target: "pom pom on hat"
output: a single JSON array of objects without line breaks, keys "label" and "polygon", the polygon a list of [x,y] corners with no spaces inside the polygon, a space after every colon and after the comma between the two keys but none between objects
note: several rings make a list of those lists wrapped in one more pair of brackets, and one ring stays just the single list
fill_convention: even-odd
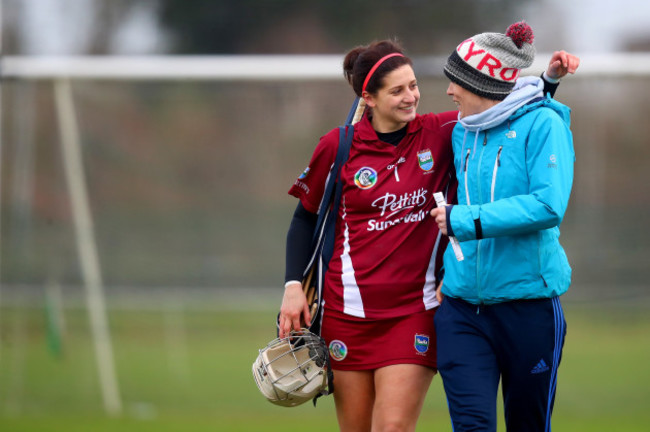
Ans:
[{"label": "pom pom on hat", "polygon": [[505,34],[495,33],[482,33],[474,36],[460,43],[454,52],[450,55],[444,68],[445,75],[453,82],[478,95],[493,100],[503,100],[512,90],[521,70],[530,66],[535,58],[535,50],[532,44],[534,39],[533,31],[528,24],[522,21],[509,26]]},{"label": "pom pom on hat", "polygon": [[506,31],[506,36],[510,37],[513,41],[517,47],[521,49],[524,43],[533,44],[534,37],[532,29],[525,21],[522,21],[517,23],[511,24]]}]

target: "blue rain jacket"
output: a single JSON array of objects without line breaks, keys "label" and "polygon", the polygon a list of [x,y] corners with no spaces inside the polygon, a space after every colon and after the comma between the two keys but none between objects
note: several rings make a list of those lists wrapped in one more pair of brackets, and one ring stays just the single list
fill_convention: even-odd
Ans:
[{"label": "blue rain jacket", "polygon": [[[564,294],[570,285],[571,271],[567,257],[559,241],[561,223],[568,205],[573,179],[574,154],[569,108],[535,90],[507,112],[492,114],[492,122],[481,119],[472,125],[462,125],[464,118],[455,126],[452,137],[456,171],[458,179],[458,204],[447,210],[449,232],[459,240],[464,256],[464,261],[457,261],[450,244],[444,255],[445,274],[442,291],[447,296],[459,298],[474,304],[490,304],[518,299],[548,298]],[[530,84],[539,87],[539,82]]]}]

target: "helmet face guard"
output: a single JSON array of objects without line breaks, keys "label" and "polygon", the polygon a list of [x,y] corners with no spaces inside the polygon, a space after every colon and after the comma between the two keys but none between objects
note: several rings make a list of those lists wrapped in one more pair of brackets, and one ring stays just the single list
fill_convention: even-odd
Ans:
[{"label": "helmet face guard", "polygon": [[296,406],[322,395],[328,394],[329,370],[329,360],[327,347],[323,339],[305,329],[292,332],[286,337],[272,340],[266,347],[259,350],[259,354],[252,367],[253,376],[260,391],[269,401],[277,405],[288,407]]}]

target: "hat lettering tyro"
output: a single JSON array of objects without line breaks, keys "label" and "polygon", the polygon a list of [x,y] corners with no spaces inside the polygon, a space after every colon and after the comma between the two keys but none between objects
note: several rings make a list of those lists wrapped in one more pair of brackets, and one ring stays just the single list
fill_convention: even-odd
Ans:
[{"label": "hat lettering tyro", "polygon": [[528,24],[522,21],[509,26],[505,34],[495,33],[481,33],[461,42],[448,59],[444,69],[445,74],[451,81],[480,96],[495,100],[502,100],[510,93],[521,70],[530,66],[534,60],[535,54],[533,43],[534,36],[532,30]]}]

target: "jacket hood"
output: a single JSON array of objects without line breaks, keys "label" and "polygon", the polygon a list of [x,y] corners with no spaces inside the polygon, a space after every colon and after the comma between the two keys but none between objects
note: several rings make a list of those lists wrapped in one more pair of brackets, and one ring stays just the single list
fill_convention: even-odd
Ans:
[{"label": "jacket hood", "polygon": [[543,98],[543,83],[540,78],[532,77],[526,77],[518,79],[512,92],[502,101],[490,108],[480,113],[460,118],[459,112],[459,122],[467,131],[476,132],[492,128],[504,122],[520,109],[538,98]]},{"label": "jacket hood", "polygon": [[567,126],[570,126],[570,115],[571,109],[567,106],[557,101],[549,96],[547,96],[542,99],[525,105],[517,110],[510,118],[513,119],[520,117],[527,113],[542,107],[550,108],[557,113]]}]

